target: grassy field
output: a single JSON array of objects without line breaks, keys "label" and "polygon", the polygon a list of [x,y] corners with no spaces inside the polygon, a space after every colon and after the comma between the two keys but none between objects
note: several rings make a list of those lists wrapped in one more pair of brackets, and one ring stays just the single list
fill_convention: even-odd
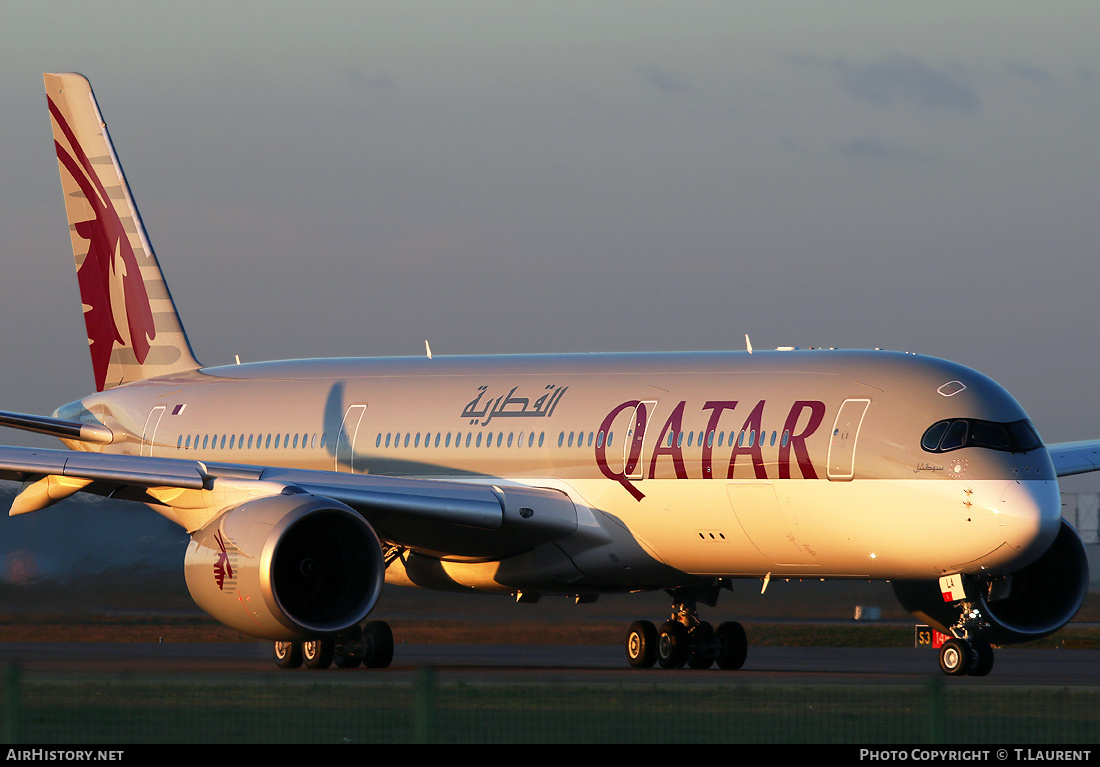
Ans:
[{"label": "grassy field", "polygon": [[473,685],[426,679],[411,685],[380,683],[366,679],[358,685],[216,682],[149,683],[130,678],[94,687],[66,682],[25,686],[15,738],[32,743],[204,743],[686,743],[950,743],[954,744],[1095,743],[1098,735],[1095,714],[1100,695],[1096,690],[1023,690],[1000,688],[947,689],[942,686],[763,685],[622,687],[617,685]]}]

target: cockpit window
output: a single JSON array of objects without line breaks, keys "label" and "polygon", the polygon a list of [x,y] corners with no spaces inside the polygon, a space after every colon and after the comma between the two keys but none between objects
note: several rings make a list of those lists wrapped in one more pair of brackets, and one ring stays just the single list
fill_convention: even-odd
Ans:
[{"label": "cockpit window", "polygon": [[1030,422],[1026,419],[1009,423],[994,422],[975,419],[958,418],[938,422],[929,427],[924,434],[921,441],[922,448],[928,452],[939,453],[947,452],[964,447],[980,447],[1004,452],[1025,453],[1040,447],[1042,443]]}]

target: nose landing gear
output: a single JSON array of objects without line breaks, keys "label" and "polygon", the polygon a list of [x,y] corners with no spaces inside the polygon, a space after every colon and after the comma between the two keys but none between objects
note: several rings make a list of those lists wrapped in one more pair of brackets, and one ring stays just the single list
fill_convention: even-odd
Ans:
[{"label": "nose landing gear", "polygon": [[982,640],[954,637],[944,642],[940,651],[939,662],[941,670],[945,674],[953,676],[969,675],[974,676],[986,676],[991,670],[994,663],[994,653],[990,644]]}]

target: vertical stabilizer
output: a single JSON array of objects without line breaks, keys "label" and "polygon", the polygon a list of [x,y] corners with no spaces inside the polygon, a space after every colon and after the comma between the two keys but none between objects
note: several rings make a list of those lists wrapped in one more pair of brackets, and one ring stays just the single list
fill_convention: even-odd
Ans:
[{"label": "vertical stabilizer", "polygon": [[81,74],[44,74],[64,198],[97,388],[97,392],[133,381],[197,369],[199,365],[195,359],[135,205],[89,83]]}]

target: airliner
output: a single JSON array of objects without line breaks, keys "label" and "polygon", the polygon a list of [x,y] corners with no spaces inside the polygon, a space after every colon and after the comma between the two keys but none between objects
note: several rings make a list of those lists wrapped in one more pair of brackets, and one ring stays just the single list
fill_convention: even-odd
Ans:
[{"label": "airliner", "polygon": [[528,603],[553,594],[586,603],[612,593],[663,591],[670,597],[670,614],[634,621],[625,634],[625,661],[634,667],[741,669],[749,652],[745,628],[734,620],[714,626],[700,615],[739,579],[853,579],[890,581],[903,608],[948,636],[938,656],[943,673],[984,675],[993,667],[994,648],[1055,633],[1075,615],[1087,593],[1088,567],[1082,540],[1060,514],[1058,477],[1100,469],[1100,440],[1045,446],[1022,407],[996,382],[959,364],[909,353],[830,349],[447,357],[313,359],[203,367],[191,348],[87,79],[71,73],[44,76],[97,392],[42,416],[2,411],[0,425],[58,437],[66,450],[0,447],[0,478],[22,483],[9,514],[27,514],[82,492],[146,504],[191,535],[183,564],[188,590],[199,607],[233,629],[272,642],[274,662],[284,668],[387,667],[394,656],[394,633],[384,621],[368,619],[385,584],[495,593]]}]

